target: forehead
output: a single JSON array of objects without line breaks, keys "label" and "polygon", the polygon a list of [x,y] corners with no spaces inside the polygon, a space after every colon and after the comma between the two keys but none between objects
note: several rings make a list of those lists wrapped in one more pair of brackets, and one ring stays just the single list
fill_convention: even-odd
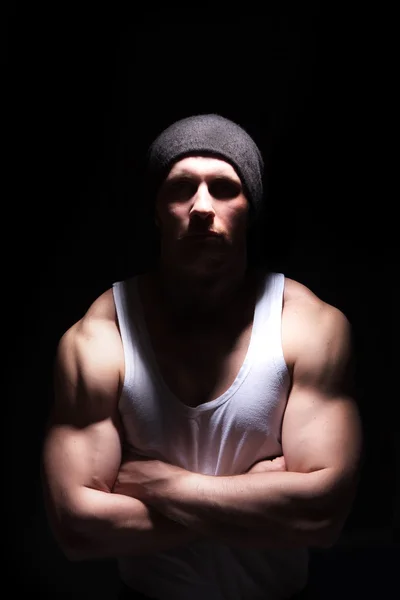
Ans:
[{"label": "forehead", "polygon": [[239,177],[232,165],[221,159],[213,157],[192,156],[190,157],[186,157],[176,162],[172,167],[167,177],[167,179],[177,176],[184,175],[191,175],[199,177],[216,176],[221,176],[228,177],[236,181],[240,181]]}]

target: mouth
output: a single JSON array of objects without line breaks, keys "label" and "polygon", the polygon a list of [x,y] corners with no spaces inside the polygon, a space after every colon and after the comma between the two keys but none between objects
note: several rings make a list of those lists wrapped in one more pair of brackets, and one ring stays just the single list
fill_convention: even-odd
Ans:
[{"label": "mouth", "polygon": [[221,235],[215,232],[204,232],[202,233],[198,233],[188,234],[183,237],[187,238],[196,239],[213,238],[217,238],[222,236]]}]

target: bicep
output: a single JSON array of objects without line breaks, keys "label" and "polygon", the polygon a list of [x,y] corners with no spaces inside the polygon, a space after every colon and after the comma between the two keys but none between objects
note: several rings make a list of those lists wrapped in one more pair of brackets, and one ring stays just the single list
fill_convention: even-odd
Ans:
[{"label": "bicep", "polygon": [[362,427],[358,408],[353,392],[351,372],[352,354],[350,326],[344,317],[337,311],[329,311],[313,323],[303,336],[294,368],[292,386],[282,424],[282,444],[287,470],[308,473],[319,471],[321,475],[321,500],[326,499],[329,506],[334,506],[335,502],[347,506],[354,493],[358,475],[362,449]]},{"label": "bicep", "polygon": [[80,429],[66,424],[54,424],[50,426],[44,445],[42,467],[43,492],[47,516],[54,535],[62,545],[73,541],[75,535],[80,532],[87,516],[93,512],[88,494],[90,489],[102,493],[109,493],[117,475],[121,456],[119,435],[113,424],[108,419]]},{"label": "bicep", "polygon": [[361,426],[358,408],[353,398],[347,395],[327,396],[319,390],[298,386],[292,389],[282,424],[282,446],[288,470],[307,473],[329,468],[341,473],[345,476],[351,478],[356,472],[359,464],[361,445]]},{"label": "bicep", "polygon": [[116,479],[121,460],[121,431],[117,413],[118,391],[118,352],[112,352],[114,340],[107,337],[112,334],[105,332],[100,345],[96,339],[68,335],[60,344],[56,357],[54,387],[54,405],[43,447],[43,478],[49,510],[55,513],[73,513],[79,510],[80,490],[87,487],[106,492],[110,491]]},{"label": "bicep", "polygon": [[57,500],[72,501],[77,490],[82,487],[87,487],[109,492],[114,484],[121,461],[121,442],[119,432],[111,420],[107,419],[81,429],[65,424],[52,424],[46,436],[43,452],[43,462],[44,472],[48,486]]}]

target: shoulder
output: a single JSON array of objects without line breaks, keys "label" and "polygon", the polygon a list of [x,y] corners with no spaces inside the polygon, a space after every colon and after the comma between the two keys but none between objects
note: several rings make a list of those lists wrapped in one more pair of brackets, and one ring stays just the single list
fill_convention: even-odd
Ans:
[{"label": "shoulder", "polygon": [[310,330],[311,327],[315,334],[320,330],[322,338],[327,335],[332,334],[338,327],[339,333],[349,332],[350,328],[350,323],[346,316],[341,310],[319,298],[316,294],[303,284],[294,280],[289,278],[285,278],[285,283],[283,305],[283,317],[291,323],[295,324],[302,329]]},{"label": "shoulder", "polygon": [[58,344],[56,356],[56,368],[62,371],[68,371],[72,375],[78,376],[78,373],[85,372],[89,373],[95,369],[98,374],[116,373],[120,374],[123,367],[123,354],[121,338],[118,327],[112,289],[108,289],[95,300],[81,319],[71,326],[62,336]]},{"label": "shoulder", "polygon": [[336,307],[324,301],[306,286],[289,278],[285,278],[282,325],[282,337],[285,356],[289,366],[302,365],[306,368],[323,368],[329,364],[343,367],[349,362],[352,352],[352,331],[350,322],[344,313]]}]

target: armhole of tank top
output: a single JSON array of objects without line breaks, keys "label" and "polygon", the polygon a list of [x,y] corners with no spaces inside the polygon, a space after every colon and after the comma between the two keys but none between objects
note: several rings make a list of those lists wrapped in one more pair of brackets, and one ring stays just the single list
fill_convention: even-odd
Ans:
[{"label": "armhole of tank top", "polygon": [[123,401],[124,393],[132,380],[133,376],[132,345],[131,334],[129,324],[129,319],[127,297],[127,289],[126,282],[122,281],[123,282],[115,282],[112,287],[118,325],[121,337],[123,347],[124,363],[124,378],[122,385],[120,399],[120,403]]},{"label": "armhole of tank top", "polygon": [[282,383],[288,383],[290,375],[289,369],[284,356],[282,337],[282,320],[284,301],[285,279],[285,275],[282,273],[275,273],[275,296],[276,300],[274,308],[277,312],[276,321],[279,326],[276,333],[277,335],[277,351],[274,357],[275,366]]}]

